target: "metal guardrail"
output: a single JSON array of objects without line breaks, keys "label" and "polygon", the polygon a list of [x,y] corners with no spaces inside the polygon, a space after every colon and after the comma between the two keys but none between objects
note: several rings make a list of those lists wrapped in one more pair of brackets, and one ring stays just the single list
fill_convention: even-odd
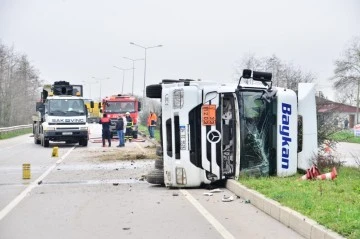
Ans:
[{"label": "metal guardrail", "polygon": [[9,127],[6,127],[0,128],[0,134],[7,133],[19,130],[31,128],[32,126],[32,124],[28,124],[30,125],[21,125]]}]

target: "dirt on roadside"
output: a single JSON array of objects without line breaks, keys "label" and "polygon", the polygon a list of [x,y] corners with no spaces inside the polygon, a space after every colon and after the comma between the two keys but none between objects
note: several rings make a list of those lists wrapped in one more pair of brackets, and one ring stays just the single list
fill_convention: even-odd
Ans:
[{"label": "dirt on roadside", "polygon": [[142,148],[124,147],[120,148],[116,147],[110,148],[101,148],[94,150],[92,150],[93,158],[103,162],[105,161],[124,160],[150,159],[157,159],[158,157],[156,154],[156,146],[147,146]]}]

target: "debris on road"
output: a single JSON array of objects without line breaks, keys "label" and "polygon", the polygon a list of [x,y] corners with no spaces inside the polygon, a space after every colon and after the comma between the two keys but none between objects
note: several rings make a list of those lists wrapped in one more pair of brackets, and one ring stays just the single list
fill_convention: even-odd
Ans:
[{"label": "debris on road", "polygon": [[234,200],[234,197],[233,196],[229,196],[223,195],[222,200],[224,202],[230,202]]},{"label": "debris on road", "polygon": [[207,192],[205,192],[204,195],[207,196],[213,196],[213,193]]},{"label": "debris on road", "polygon": [[208,192],[213,193],[218,193],[223,191],[218,188],[216,189],[211,190]]}]

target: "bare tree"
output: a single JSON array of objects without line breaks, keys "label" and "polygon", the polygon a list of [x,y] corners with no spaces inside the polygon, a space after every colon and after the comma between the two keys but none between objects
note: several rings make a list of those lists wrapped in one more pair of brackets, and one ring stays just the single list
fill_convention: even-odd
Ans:
[{"label": "bare tree", "polygon": [[[272,57],[257,58],[253,55],[249,54],[243,57],[236,71],[237,75],[241,75],[243,69],[250,69],[254,70],[271,72],[273,75],[273,85],[281,87],[288,88],[293,90],[297,90],[298,83],[303,82],[313,82],[315,79],[315,75],[310,72],[304,72],[299,68],[289,63],[285,63],[281,61],[282,60],[275,55],[270,56]],[[251,83],[250,81],[246,83]]]},{"label": "bare tree", "polygon": [[35,111],[36,100],[39,94],[38,89],[41,83],[39,79],[39,72],[30,64],[27,55],[15,53],[13,47],[7,47],[0,42],[0,127],[4,126],[8,126],[31,123],[31,116]]},{"label": "bare tree", "polygon": [[360,37],[355,37],[350,43],[348,47],[344,51],[340,59],[336,60],[335,63],[334,75],[331,79],[335,81],[334,84],[334,88],[337,90],[343,91],[350,87],[351,88],[357,88],[356,99],[356,108],[357,106],[356,115],[356,122],[359,123],[359,119],[358,115],[359,111],[360,86]]},{"label": "bare tree", "polygon": [[340,91],[341,90],[336,90],[337,94],[336,97],[336,101],[340,103],[355,106],[356,104],[356,97],[357,89],[351,86],[346,86]]}]

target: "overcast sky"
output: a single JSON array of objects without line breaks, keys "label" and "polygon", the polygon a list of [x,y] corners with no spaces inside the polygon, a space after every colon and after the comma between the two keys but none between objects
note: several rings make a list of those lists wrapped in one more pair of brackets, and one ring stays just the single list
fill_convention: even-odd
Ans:
[{"label": "overcast sky", "polygon": [[[145,54],[144,49],[129,44],[130,41],[146,47],[160,44],[164,47],[147,49],[146,84],[155,84],[164,79],[188,78],[224,82],[231,82],[235,80],[235,69],[244,55],[249,53],[259,57],[266,57],[275,54],[283,61],[291,63],[306,71],[310,71],[316,74],[318,78],[317,90],[323,91],[328,97],[333,98],[329,80],[333,72],[335,59],[339,57],[347,43],[355,36],[360,36],[360,0],[301,0],[296,1],[282,0],[225,0],[221,1],[203,0],[101,0],[0,0],[0,38],[3,44],[14,47],[18,52],[27,54],[31,62],[41,73],[40,78],[49,83],[61,80],[85,84],[85,96],[90,97],[90,84],[92,98],[98,98],[100,94],[100,84],[92,76],[98,79],[111,78],[101,82],[101,96],[121,93],[123,75],[121,71],[113,67],[132,68],[132,61],[122,58],[142,59]],[[134,94],[143,95],[144,73],[144,61],[136,61],[135,68]],[[132,70],[126,71],[124,92],[132,92]]]}]

